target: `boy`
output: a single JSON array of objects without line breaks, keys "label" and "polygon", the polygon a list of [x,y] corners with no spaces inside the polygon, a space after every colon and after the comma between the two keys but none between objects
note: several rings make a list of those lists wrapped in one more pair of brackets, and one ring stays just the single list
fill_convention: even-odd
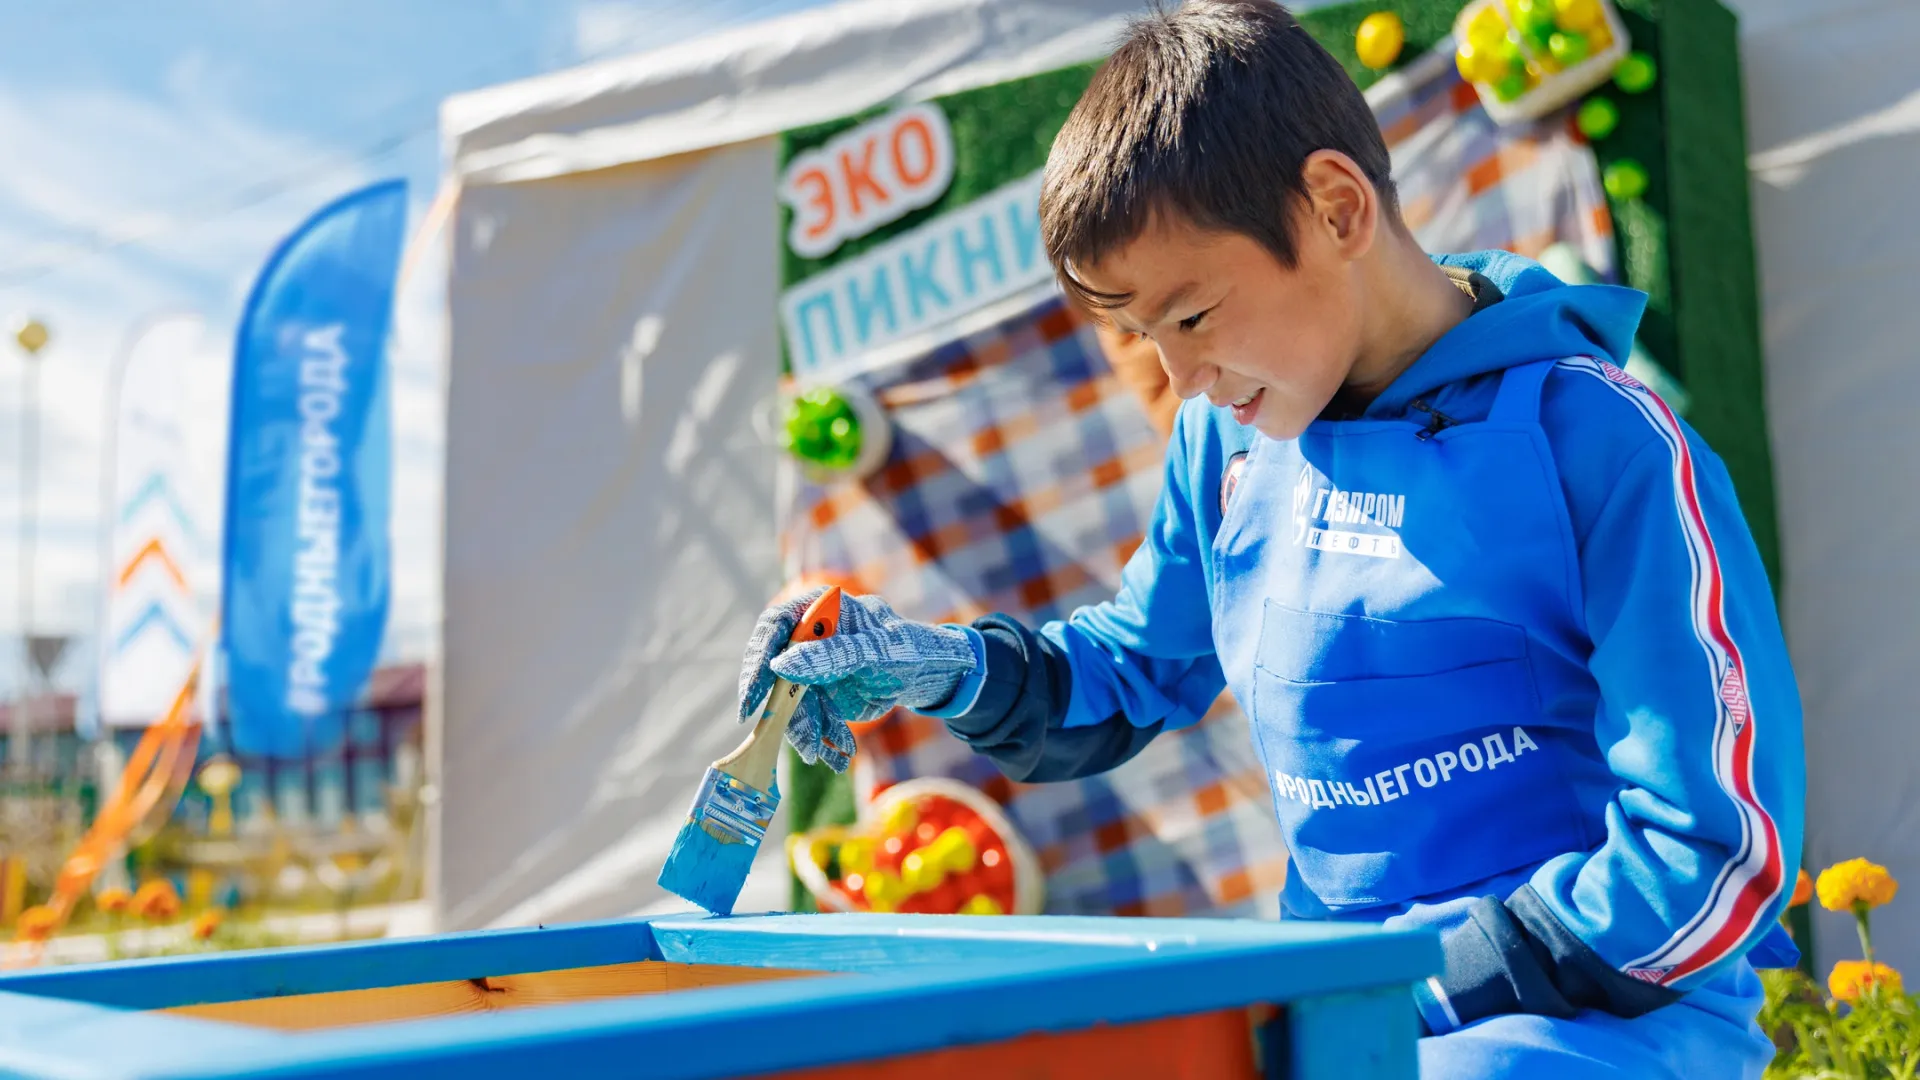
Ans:
[{"label": "boy", "polygon": [[1798,699],[1765,576],[1722,464],[1657,398],[1621,371],[1645,298],[1622,288],[1564,285],[1530,261],[1497,252],[1429,259],[1401,223],[1378,126],[1353,83],[1281,7],[1259,0],[1196,0],[1137,22],[1086,91],[1051,149],[1041,196],[1042,235],[1063,287],[1125,331],[1149,337],[1182,398],[1157,515],[1115,599],[1034,631],[1001,615],[956,628],[904,622],[874,597],[846,599],[838,637],[777,653],[805,599],[762,616],[741,675],[743,715],[778,675],[816,687],[789,734],[804,756],[844,768],[853,745],[846,726],[901,704],[934,716],[1018,781],[1067,779],[1115,767],[1161,731],[1194,723],[1225,684],[1250,715],[1293,861],[1282,902],[1289,918],[1359,919],[1439,929],[1446,973],[1416,990],[1426,1076],[1758,1076],[1772,1049],[1753,1023],[1762,995],[1750,961],[1793,962],[1778,923],[1797,870],[1804,784]]}]

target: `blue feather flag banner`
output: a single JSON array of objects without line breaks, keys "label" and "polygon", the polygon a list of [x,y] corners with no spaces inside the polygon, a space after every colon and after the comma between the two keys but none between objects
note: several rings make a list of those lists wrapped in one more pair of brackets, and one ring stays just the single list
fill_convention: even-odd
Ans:
[{"label": "blue feather flag banner", "polygon": [[342,738],[346,718],[377,660],[389,605],[390,424],[385,353],[407,210],[405,183],[393,180],[355,192],[320,210],[281,244],[255,283],[236,335],[226,502],[222,615],[232,743],[242,753],[291,758],[327,748]]}]

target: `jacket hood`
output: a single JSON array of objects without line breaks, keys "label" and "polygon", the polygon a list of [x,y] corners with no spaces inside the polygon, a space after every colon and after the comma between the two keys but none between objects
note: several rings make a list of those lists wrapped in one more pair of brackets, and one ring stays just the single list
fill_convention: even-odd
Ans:
[{"label": "jacket hood", "polygon": [[1391,384],[1365,411],[1370,416],[1403,414],[1412,401],[1467,378],[1541,360],[1591,355],[1625,368],[1647,297],[1642,292],[1613,285],[1568,285],[1533,260],[1500,250],[1433,257],[1438,265],[1475,271],[1495,283],[1505,298],[1470,317],[1443,336]]}]

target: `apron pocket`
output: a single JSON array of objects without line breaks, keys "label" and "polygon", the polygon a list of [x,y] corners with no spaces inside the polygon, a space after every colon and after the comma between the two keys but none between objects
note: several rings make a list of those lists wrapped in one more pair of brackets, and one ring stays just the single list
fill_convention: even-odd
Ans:
[{"label": "apron pocket", "polygon": [[1321,901],[1334,908],[1396,903],[1439,894],[1586,845],[1573,795],[1554,759],[1560,744],[1535,724],[1539,711],[1521,630],[1505,623],[1470,618],[1408,623],[1301,612],[1267,601],[1259,644],[1251,710],[1298,875]]}]

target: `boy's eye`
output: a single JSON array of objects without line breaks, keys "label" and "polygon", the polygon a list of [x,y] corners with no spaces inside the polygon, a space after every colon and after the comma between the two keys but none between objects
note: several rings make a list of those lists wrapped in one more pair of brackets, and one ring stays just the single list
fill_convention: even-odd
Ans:
[{"label": "boy's eye", "polygon": [[1213,309],[1207,309],[1179,321],[1178,326],[1181,331],[1190,331],[1196,328],[1202,320]]}]

